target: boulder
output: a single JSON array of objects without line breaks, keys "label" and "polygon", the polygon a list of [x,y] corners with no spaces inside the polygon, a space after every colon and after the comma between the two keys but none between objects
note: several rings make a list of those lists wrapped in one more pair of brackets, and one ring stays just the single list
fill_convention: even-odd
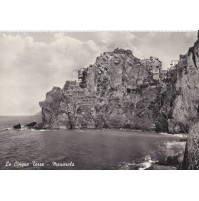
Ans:
[{"label": "boulder", "polygon": [[32,122],[30,123],[25,125],[25,127],[30,128],[34,128],[35,125],[36,127],[37,122]]},{"label": "boulder", "polygon": [[35,124],[33,128],[37,130],[44,129],[43,124],[41,123],[37,123],[36,126]]},{"label": "boulder", "polygon": [[13,126],[13,129],[18,130],[16,129],[21,129],[21,125],[20,124],[16,124],[18,125]]}]

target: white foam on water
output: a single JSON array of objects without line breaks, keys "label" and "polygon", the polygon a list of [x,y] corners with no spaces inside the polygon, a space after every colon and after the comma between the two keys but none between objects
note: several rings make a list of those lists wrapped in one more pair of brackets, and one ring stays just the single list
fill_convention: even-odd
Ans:
[{"label": "white foam on water", "polygon": [[171,134],[161,132],[160,134],[162,135],[166,135],[171,136]]},{"label": "white foam on water", "polygon": [[174,136],[178,137],[183,138],[187,137],[187,134],[174,134]]},{"label": "white foam on water", "polygon": [[0,129],[0,132],[6,131],[10,131],[12,129],[10,128],[2,128],[4,129]]},{"label": "white foam on water", "polygon": [[176,137],[183,138],[187,137],[187,134],[180,134],[182,133],[178,134],[172,134],[160,132],[162,133],[159,134],[167,136],[169,136],[173,137],[171,136]]},{"label": "white foam on water", "polygon": [[155,161],[151,160],[151,155],[146,155],[145,158],[145,162],[139,164],[137,165],[142,166],[138,169],[140,170],[144,170],[152,166],[152,164],[156,163],[157,162],[159,161]]},{"label": "white foam on water", "polygon": [[139,170],[144,170],[151,167],[152,165],[153,164],[159,161],[155,161],[151,159],[151,155],[146,155],[144,159],[144,162],[138,163],[133,162],[135,161],[131,162],[121,162],[119,165],[119,169],[122,170],[129,170],[133,168],[131,167],[135,167],[133,169],[135,168]]},{"label": "white foam on water", "polygon": [[23,131],[28,129],[26,127],[22,127],[20,130]]},{"label": "white foam on water", "polygon": [[148,162],[141,163],[140,165],[144,167],[140,167],[139,170],[144,170],[150,167],[151,167],[152,163],[152,161],[148,161]]},{"label": "white foam on water", "polygon": [[43,132],[47,131],[51,131],[53,130],[43,129],[38,129],[40,130],[32,129],[28,129],[31,131],[41,132],[39,131]]},{"label": "white foam on water", "polygon": [[134,162],[125,162],[127,161],[119,163],[119,169],[122,170],[129,170],[131,165],[132,166],[136,165],[136,163]]},{"label": "white foam on water", "polygon": [[173,141],[171,142],[166,142],[165,144],[167,149],[172,149],[174,147],[183,147],[184,149],[186,142]]}]

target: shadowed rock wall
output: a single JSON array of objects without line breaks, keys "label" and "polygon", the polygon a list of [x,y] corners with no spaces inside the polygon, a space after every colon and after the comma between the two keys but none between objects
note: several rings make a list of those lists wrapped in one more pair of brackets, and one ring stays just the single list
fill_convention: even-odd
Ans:
[{"label": "shadowed rock wall", "polygon": [[46,94],[46,100],[40,103],[42,110],[44,127],[57,128],[126,128],[148,130],[155,130],[159,132],[180,133],[188,133],[192,121],[198,117],[199,105],[199,75],[198,77],[199,58],[198,54],[199,44],[197,39],[193,47],[191,47],[185,55],[181,55],[178,63],[174,69],[168,71],[165,78],[161,80],[162,64],[157,58],[153,57],[142,60],[137,58],[133,55],[131,50],[116,49],[112,52],[106,52],[97,57],[96,62],[88,67],[83,69],[80,83],[73,81],[67,81],[63,89],[56,87]]},{"label": "shadowed rock wall", "polygon": [[[133,56],[131,50],[116,49],[112,52],[106,52],[97,58],[95,64],[90,66],[84,70],[81,82],[67,81],[63,89],[56,87],[46,94],[46,100],[40,103],[42,110],[44,127],[57,128],[129,128],[149,130],[154,130],[158,112],[159,110],[159,104],[158,99],[161,92],[160,82],[158,77],[162,70],[162,63],[156,58],[152,57],[146,60],[141,60]],[[156,72],[156,76],[154,76],[154,69]]]}]

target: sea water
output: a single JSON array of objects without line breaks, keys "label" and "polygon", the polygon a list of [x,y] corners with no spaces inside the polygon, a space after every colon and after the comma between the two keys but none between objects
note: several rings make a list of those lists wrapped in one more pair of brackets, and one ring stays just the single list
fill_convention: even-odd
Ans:
[{"label": "sea water", "polygon": [[[73,130],[32,130],[28,129],[14,130],[10,127],[21,122],[22,126],[35,120],[33,117],[0,117],[0,169],[65,169],[92,170],[101,169],[107,170],[114,169],[119,170],[138,169],[143,170],[151,167],[159,162],[165,163],[168,157],[184,151],[185,143],[180,141],[181,137],[172,135],[161,134],[153,132],[144,132],[128,130],[101,129]],[[10,130],[6,130],[3,128],[10,128]]]}]

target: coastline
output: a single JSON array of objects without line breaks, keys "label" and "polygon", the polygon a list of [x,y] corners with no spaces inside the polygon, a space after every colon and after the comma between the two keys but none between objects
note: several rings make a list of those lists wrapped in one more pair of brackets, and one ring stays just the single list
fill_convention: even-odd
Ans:
[{"label": "coastline", "polygon": [[[24,131],[22,130],[39,131],[53,131],[66,130],[83,131],[89,130],[102,131],[109,131],[107,130],[114,131],[114,130],[116,131],[133,132],[146,133],[146,132],[151,134],[167,136],[172,137],[186,138],[188,137],[188,133],[174,133],[176,134],[171,133],[159,132],[148,130],[143,130],[137,129],[139,130],[133,129],[115,128],[100,128],[102,129],[96,128],[75,128],[71,129],[61,128],[48,128],[42,127],[41,129],[33,128],[29,128],[24,125],[21,125],[21,128],[17,130],[19,130]],[[1,127],[0,132],[7,131],[16,130],[12,128],[14,127],[5,127],[7,128],[2,128]]]}]

